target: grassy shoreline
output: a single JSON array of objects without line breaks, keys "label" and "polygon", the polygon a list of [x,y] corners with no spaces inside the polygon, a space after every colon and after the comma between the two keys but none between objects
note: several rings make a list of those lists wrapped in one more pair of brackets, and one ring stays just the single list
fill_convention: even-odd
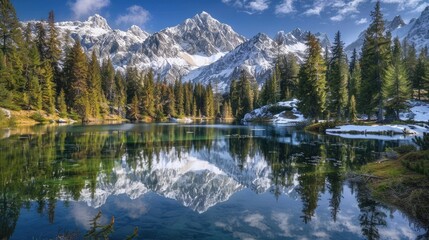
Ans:
[{"label": "grassy shoreline", "polygon": [[418,225],[427,229],[429,228],[429,176],[422,173],[422,171],[415,171],[418,169],[411,167],[410,169],[410,164],[424,162],[426,163],[425,167],[429,169],[429,151],[420,151],[418,152],[411,152],[403,155],[397,159],[391,160],[384,159],[380,161],[374,162],[363,166],[359,174],[363,176],[369,176],[365,181],[367,186],[370,190],[373,197],[380,201],[396,207],[414,220]]}]

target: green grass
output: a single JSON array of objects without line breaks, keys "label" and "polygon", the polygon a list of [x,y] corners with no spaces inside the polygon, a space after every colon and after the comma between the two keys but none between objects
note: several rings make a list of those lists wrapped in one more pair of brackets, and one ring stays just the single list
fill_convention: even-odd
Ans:
[{"label": "green grass", "polygon": [[[371,175],[376,177],[369,182],[368,185],[374,197],[381,201],[392,205],[398,208],[412,218],[420,225],[425,226],[429,226],[429,200],[429,181],[428,174],[424,175],[418,167],[423,160],[426,164],[429,160],[429,151],[421,151],[419,152],[410,152],[401,156],[399,159],[370,163],[362,167],[361,172],[364,174]],[[427,170],[429,166],[427,163],[423,169]]]}]

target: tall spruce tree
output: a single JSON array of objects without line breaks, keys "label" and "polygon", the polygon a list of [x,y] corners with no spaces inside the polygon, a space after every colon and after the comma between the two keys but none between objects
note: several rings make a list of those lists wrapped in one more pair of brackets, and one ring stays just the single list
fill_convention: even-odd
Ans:
[{"label": "tall spruce tree", "polygon": [[103,61],[101,69],[102,83],[102,85],[103,91],[108,102],[109,108],[110,113],[113,113],[113,108],[115,97],[116,92],[115,75],[115,71],[112,63],[110,58],[107,58],[109,59]]},{"label": "tall spruce tree", "polygon": [[359,100],[359,105],[364,106],[364,113],[368,114],[368,119],[375,108],[377,110],[377,121],[383,121],[384,100],[382,92],[382,87],[385,70],[389,64],[390,46],[390,42],[389,34],[385,34],[385,24],[381,10],[380,1],[377,1],[374,9],[371,13],[372,21],[365,33],[365,37],[362,49],[361,69],[365,69],[362,73],[362,77],[361,92]]},{"label": "tall spruce tree", "polygon": [[297,59],[295,55],[291,53],[290,53],[285,56],[281,58],[280,67],[280,99],[283,100],[288,100],[295,96],[296,96],[298,81],[299,66],[297,62]]},{"label": "tall spruce tree", "polygon": [[88,81],[87,83],[89,96],[88,94],[89,99],[88,99],[91,104],[90,107],[90,111],[91,115],[97,118],[101,117],[100,116],[100,112],[102,103],[102,94],[101,75],[101,71],[98,59],[95,53],[95,51],[93,51],[91,55],[91,57],[88,68]]},{"label": "tall spruce tree", "polygon": [[388,67],[385,74],[383,86],[383,96],[386,102],[386,108],[392,112],[394,116],[395,120],[399,120],[399,115],[400,111],[406,108],[406,102],[409,98],[411,94],[410,82],[409,82],[406,69],[403,63],[401,45],[398,38],[394,39],[394,44],[392,54],[392,63]]},{"label": "tall spruce tree", "polygon": [[253,99],[252,92],[251,83],[247,74],[243,69],[240,74],[239,79],[233,80],[231,84],[230,91],[231,102],[233,114],[236,119],[242,119],[246,113],[248,113],[253,110]]},{"label": "tall spruce tree", "polygon": [[79,41],[76,41],[72,48],[68,54],[64,68],[64,72],[66,77],[66,81],[68,85],[66,95],[66,101],[78,115],[82,121],[87,121],[91,115],[90,111],[90,107],[88,87],[88,65],[86,56],[84,53]]},{"label": "tall spruce tree", "polygon": [[326,109],[326,87],[327,83],[325,78],[326,74],[326,66],[322,56],[321,46],[318,39],[313,34],[309,33],[306,38],[307,52],[304,62],[300,69],[299,76],[299,86],[298,84],[300,102],[299,107],[304,116],[313,119],[317,122]]},{"label": "tall spruce tree", "polygon": [[421,100],[422,91],[425,89],[425,86],[428,81],[429,75],[429,65],[428,56],[426,55],[426,51],[422,50],[421,51],[418,58],[417,63],[414,74],[413,83],[414,88],[417,89],[417,100]]},{"label": "tall spruce tree", "polygon": [[353,52],[351,59],[350,66],[350,78],[348,87],[349,95],[349,111],[351,111],[351,97],[354,96],[355,100],[354,107],[357,112],[361,111],[364,107],[365,106],[361,106],[357,105],[356,100],[360,96],[361,82],[361,70],[360,63],[358,58],[356,49],[354,49]]},{"label": "tall spruce tree", "polygon": [[335,35],[334,43],[332,47],[332,57],[329,62],[328,79],[327,79],[329,86],[330,93],[329,96],[329,103],[330,111],[335,114],[336,118],[340,119],[344,119],[348,102],[348,89],[349,75],[347,61],[346,56],[344,50],[344,44],[341,40],[341,35],[339,31]]}]

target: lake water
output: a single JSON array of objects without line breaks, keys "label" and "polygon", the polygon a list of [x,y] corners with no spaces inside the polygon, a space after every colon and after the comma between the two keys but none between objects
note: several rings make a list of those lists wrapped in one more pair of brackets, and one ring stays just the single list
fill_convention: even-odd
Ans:
[{"label": "lake water", "polygon": [[[346,180],[345,174],[376,158],[376,153],[400,144],[402,140],[387,141],[382,140],[345,139],[338,137],[306,133],[293,127],[213,125],[135,124],[49,127],[43,126],[21,129],[14,132],[0,129],[0,239],[50,239],[60,236],[82,239],[86,233],[96,234],[106,228],[114,217],[113,231],[109,236],[113,239],[123,239],[131,234],[138,226],[138,239],[374,239],[415,239],[426,232],[398,210],[373,200],[363,186]],[[93,231],[92,225],[97,215],[96,223],[103,226]]]}]

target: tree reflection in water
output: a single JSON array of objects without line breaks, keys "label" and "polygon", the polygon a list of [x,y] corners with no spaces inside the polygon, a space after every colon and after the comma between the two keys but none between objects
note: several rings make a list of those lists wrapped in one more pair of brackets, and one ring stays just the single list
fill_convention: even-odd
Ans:
[{"label": "tree reflection in water", "polygon": [[[114,169],[119,165],[124,169],[128,169],[128,181],[134,181],[144,185],[150,191],[165,194],[169,190],[177,192],[177,200],[199,212],[203,212],[218,203],[226,200],[235,192],[244,187],[257,192],[270,192],[276,198],[295,190],[299,196],[302,204],[302,221],[308,224],[313,218],[322,194],[328,191],[331,220],[336,221],[340,209],[346,172],[358,168],[363,164],[374,159],[373,151],[381,151],[387,146],[399,143],[370,140],[350,140],[329,136],[312,135],[292,128],[263,126],[260,133],[253,127],[218,125],[210,126],[186,125],[146,124],[137,125],[125,124],[109,126],[94,126],[44,127],[31,128],[29,133],[22,132],[0,140],[0,194],[0,222],[1,228],[0,239],[9,238],[13,233],[22,208],[29,208],[32,202],[37,205],[37,212],[41,215],[46,215],[50,223],[55,222],[55,212],[57,201],[81,201],[85,191],[90,192],[90,198],[94,200],[100,184],[107,185],[116,183],[118,176]],[[386,225],[386,215],[382,210],[383,206],[369,198],[369,194],[364,187],[352,185],[361,213],[359,217],[363,235],[369,239],[379,239],[378,227]],[[212,166],[214,170],[200,174],[191,171],[182,176],[174,166],[183,166],[187,160],[190,165],[195,157]],[[183,185],[178,186],[179,182],[168,182],[179,177]],[[223,188],[230,188],[231,193],[223,193]],[[221,176],[215,171],[222,171]]]}]

